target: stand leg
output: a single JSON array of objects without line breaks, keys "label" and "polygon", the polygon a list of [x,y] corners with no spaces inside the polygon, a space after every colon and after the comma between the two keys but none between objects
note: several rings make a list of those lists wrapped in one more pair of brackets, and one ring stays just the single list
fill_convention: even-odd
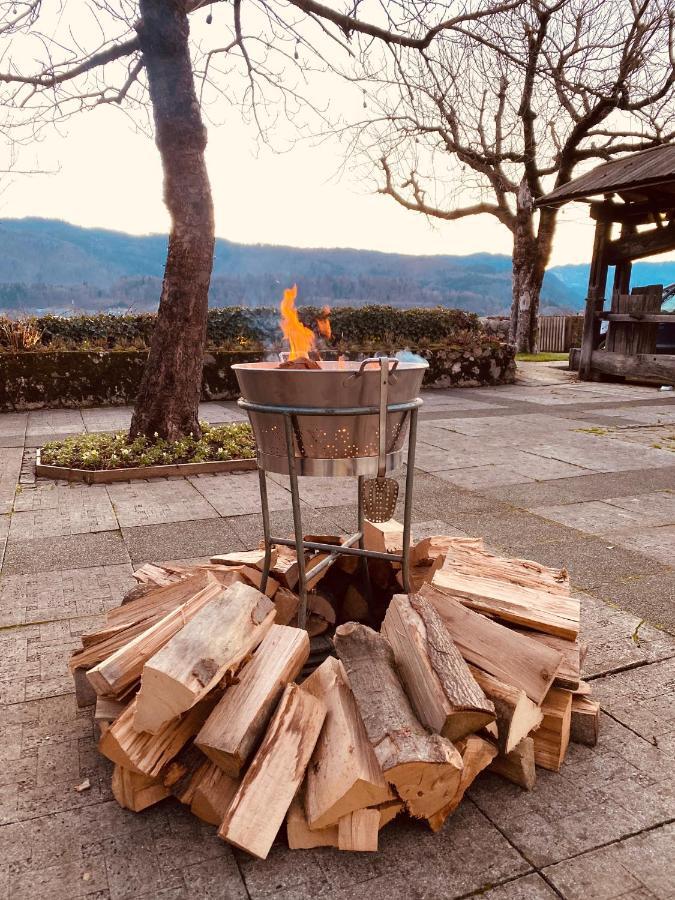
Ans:
[{"label": "stand leg", "polygon": [[407,465],[405,487],[402,560],[402,578],[404,591],[410,594],[410,574],[409,570],[410,556],[411,526],[412,504],[414,477],[415,454],[418,410],[413,408],[410,413],[410,425],[409,432]]},{"label": "stand leg", "polygon": [[293,515],[294,531],[298,569],[298,590],[300,602],[298,610],[298,628],[306,628],[307,606],[307,587],[300,502],[295,455],[293,429],[290,415],[284,415],[285,432]]},{"label": "stand leg", "polygon": [[271,563],[271,555],[272,549],[269,510],[265,471],[258,465],[259,484],[261,503],[262,518],[264,542],[265,555],[263,565],[260,590],[264,593],[266,589]]}]

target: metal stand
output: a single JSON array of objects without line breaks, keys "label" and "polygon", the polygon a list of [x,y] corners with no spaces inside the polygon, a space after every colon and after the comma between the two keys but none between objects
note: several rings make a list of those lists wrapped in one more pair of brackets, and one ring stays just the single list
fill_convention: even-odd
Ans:
[{"label": "metal stand", "polygon": [[357,531],[345,539],[341,545],[303,540],[303,533],[294,437],[296,416],[317,416],[374,415],[379,413],[379,407],[323,408],[290,407],[261,404],[239,399],[239,406],[245,410],[265,414],[282,415],[284,419],[286,450],[293,512],[294,536],[293,540],[271,535],[271,529],[265,469],[258,457],[258,470],[262,513],[265,557],[262,571],[261,590],[265,591],[271,565],[272,548],[276,544],[296,548],[298,568],[298,590],[300,601],[298,612],[298,626],[305,629],[307,612],[307,578],[304,550],[321,551],[330,554],[310,570],[312,578],[328,568],[339,555],[359,556],[362,560],[367,589],[369,585],[367,558],[377,558],[401,563],[403,587],[407,593],[410,589],[410,548],[412,503],[418,410],[422,403],[420,398],[406,402],[387,405],[387,412],[409,412],[408,454],[404,500],[402,553],[398,554],[367,550],[363,546],[364,512],[361,497],[362,474],[358,476],[358,498]]}]

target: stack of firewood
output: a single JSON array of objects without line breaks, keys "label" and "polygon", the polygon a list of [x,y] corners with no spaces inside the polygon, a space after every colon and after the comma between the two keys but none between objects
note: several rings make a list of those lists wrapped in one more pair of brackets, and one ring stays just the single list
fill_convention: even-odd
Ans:
[{"label": "stack of firewood", "polygon": [[[285,819],[290,848],[332,846],[347,850],[377,850],[379,830],[402,811],[439,829],[457,807],[470,784],[484,768],[529,790],[534,786],[537,766],[557,772],[562,766],[570,739],[593,745],[597,738],[599,706],[580,677],[579,600],[571,597],[566,572],[488,553],[480,540],[438,536],[418,542],[412,552],[414,594],[396,593],[397,564],[375,562],[373,580],[394,584],[381,622],[340,621],[344,606],[370,616],[361,560],[342,556],[335,561],[347,590],[339,603],[313,585],[309,634],[332,633],[335,656],[329,656],[305,678],[311,636],[293,625],[297,610],[297,559],[286,547],[274,551],[272,574],[261,594],[261,550],[215,556],[207,566],[144,566],[135,573],[139,583],[107,617],[105,628],[85,636],[70,662],[80,703],[95,702],[101,752],[114,763],[112,790],[120,805],[137,812],[172,795],[217,829],[223,840],[265,859]],[[402,527],[394,521],[367,526],[365,540],[369,549],[395,551],[401,547]],[[322,554],[306,559],[310,572]]]}]

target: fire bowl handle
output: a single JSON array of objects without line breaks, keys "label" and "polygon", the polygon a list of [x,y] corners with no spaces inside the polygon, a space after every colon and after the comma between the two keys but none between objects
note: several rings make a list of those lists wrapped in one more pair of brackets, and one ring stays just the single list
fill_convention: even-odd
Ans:
[{"label": "fire bowl handle", "polygon": [[358,370],[352,377],[357,377],[363,373],[367,365],[373,363],[382,367],[383,362],[391,363],[392,364],[389,369],[389,375],[393,374],[399,364],[399,360],[386,357],[379,356],[377,357],[373,357],[367,358],[362,361]]}]

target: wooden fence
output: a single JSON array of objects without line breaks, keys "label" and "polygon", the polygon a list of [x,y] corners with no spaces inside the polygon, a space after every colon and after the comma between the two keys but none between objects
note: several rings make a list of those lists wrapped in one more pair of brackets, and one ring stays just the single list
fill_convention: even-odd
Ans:
[{"label": "wooden fence", "polygon": [[568,352],[572,347],[580,346],[583,328],[583,316],[541,316],[539,320],[538,345],[539,352]]}]

